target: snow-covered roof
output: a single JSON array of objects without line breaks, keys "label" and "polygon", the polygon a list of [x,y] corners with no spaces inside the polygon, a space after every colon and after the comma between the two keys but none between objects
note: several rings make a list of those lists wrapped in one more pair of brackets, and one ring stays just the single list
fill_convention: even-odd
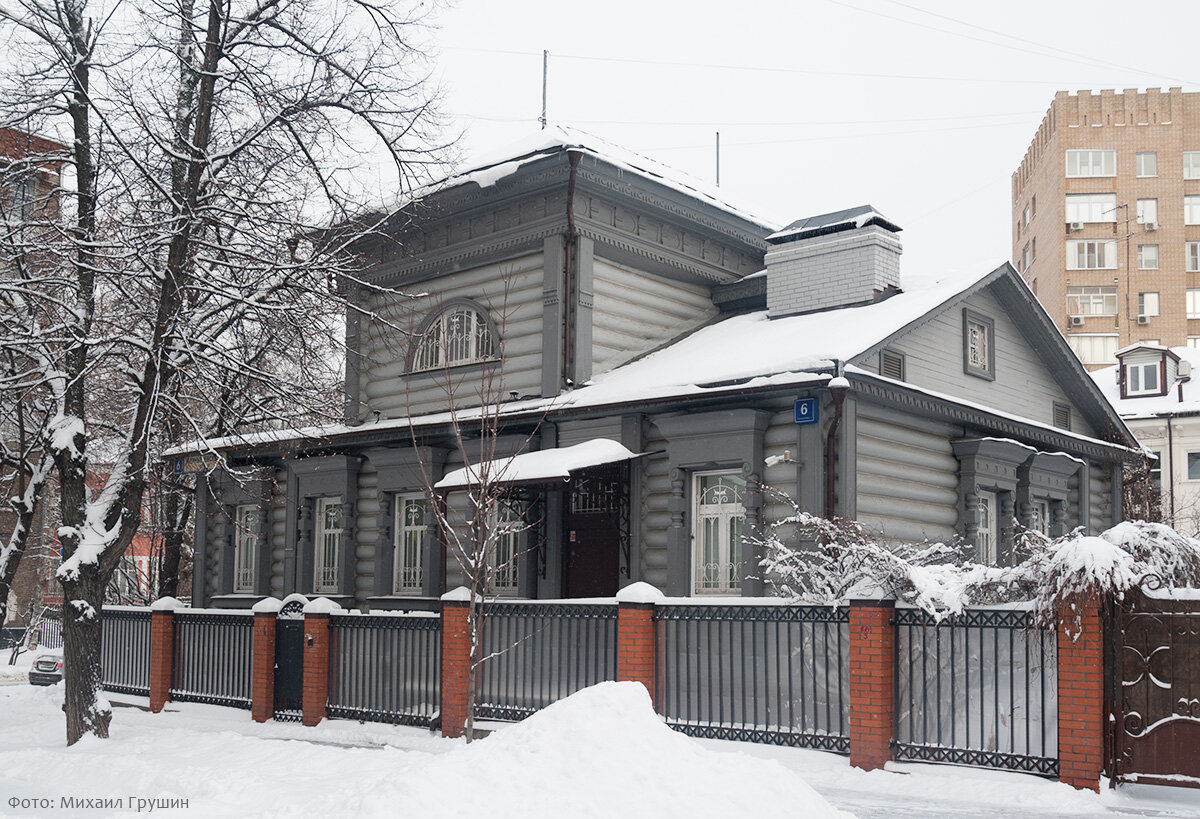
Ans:
[{"label": "snow-covered roof", "polygon": [[889,220],[869,204],[808,217],[796,221],[767,237],[768,243],[776,244],[801,238],[837,232],[861,227],[871,224],[878,224],[894,232],[899,232],[901,228]]},{"label": "snow-covered roof", "polygon": [[451,471],[435,484],[435,489],[442,490],[464,488],[483,479],[495,483],[540,483],[569,480],[571,472],[591,467],[630,460],[639,456],[618,443],[607,439],[593,439],[573,446],[523,453],[508,457],[479,463]]},{"label": "snow-covered roof", "polygon": [[403,196],[383,203],[387,210],[397,210],[432,194],[470,183],[486,188],[515,173],[524,165],[556,152],[568,149],[592,156],[610,165],[693,197],[734,216],[764,228],[764,232],[777,229],[778,224],[763,219],[729,202],[706,183],[679,170],[586,132],[561,126],[552,126],[537,131],[503,148],[473,157],[464,162],[461,170],[443,179],[410,191]]},{"label": "snow-covered roof", "polygon": [[[1195,377],[1182,383],[1182,401],[1178,381],[1170,383],[1166,396],[1136,396],[1122,399],[1118,379],[1119,365],[1114,365],[1090,373],[1098,386],[1123,419],[1133,419],[1187,413],[1200,413],[1200,384]],[[1156,352],[1165,352],[1191,365],[1193,374],[1200,374],[1200,349],[1185,347],[1165,348],[1158,345],[1133,345],[1119,351],[1123,355],[1139,347]]]}]

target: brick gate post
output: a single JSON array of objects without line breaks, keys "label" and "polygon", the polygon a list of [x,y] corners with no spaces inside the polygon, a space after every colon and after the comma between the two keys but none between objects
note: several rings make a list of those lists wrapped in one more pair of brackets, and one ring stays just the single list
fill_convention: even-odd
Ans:
[{"label": "brick gate post", "polygon": [[470,591],[465,587],[460,587],[442,595],[441,709],[440,707],[442,737],[459,737],[463,735],[466,723],[467,711],[468,674],[470,662],[470,638],[468,622]]},{"label": "brick gate post", "polygon": [[894,600],[852,600],[850,604],[849,637],[849,712],[850,765],[867,770],[882,768],[892,757],[891,742],[894,728],[895,688],[895,647]]},{"label": "brick gate post", "polygon": [[253,605],[252,655],[251,664],[251,716],[255,722],[264,722],[272,718],[274,713],[275,653],[276,620],[283,601],[269,596]]},{"label": "brick gate post", "polygon": [[175,597],[164,597],[154,602],[151,606],[149,697],[150,710],[154,713],[161,712],[165,704],[170,698],[170,689],[173,677],[174,643],[174,610],[183,605]]},{"label": "brick gate post", "polygon": [[664,598],[662,592],[651,585],[643,582],[637,582],[623,588],[616,595],[618,606],[617,641],[617,680],[640,682],[647,690],[653,702],[656,697],[656,631],[654,619],[656,603]]},{"label": "brick gate post", "polygon": [[1103,623],[1099,600],[1092,596],[1069,599],[1058,613],[1057,634],[1058,662],[1058,721],[1059,779],[1077,788],[1097,791],[1104,763],[1104,654]]},{"label": "brick gate post", "polygon": [[330,660],[330,614],[341,610],[340,606],[326,598],[318,598],[309,602],[304,608],[303,673],[302,700],[302,725],[315,726],[326,717],[329,694]]}]

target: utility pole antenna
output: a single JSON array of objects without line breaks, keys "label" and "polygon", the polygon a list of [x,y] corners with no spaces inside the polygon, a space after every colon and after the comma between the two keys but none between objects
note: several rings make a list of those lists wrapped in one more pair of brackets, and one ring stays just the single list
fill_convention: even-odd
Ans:
[{"label": "utility pole antenna", "polygon": [[715,168],[716,186],[719,187],[720,183],[720,134],[718,130],[715,134]]},{"label": "utility pole antenna", "polygon": [[539,121],[543,130],[547,127],[547,96],[548,74],[548,50],[543,50],[542,107]]}]

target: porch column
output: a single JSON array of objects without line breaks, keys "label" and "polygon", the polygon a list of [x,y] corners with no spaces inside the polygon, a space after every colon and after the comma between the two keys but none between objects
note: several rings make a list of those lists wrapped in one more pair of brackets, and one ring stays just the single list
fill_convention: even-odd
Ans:
[{"label": "porch column", "polygon": [[274,710],[275,654],[276,620],[283,601],[269,597],[259,601],[253,607],[252,656],[251,663],[251,716],[255,722],[265,722],[273,717]]},{"label": "porch column", "polygon": [[164,597],[154,602],[151,606],[149,705],[153,713],[161,712],[165,704],[170,698],[169,694],[173,676],[174,642],[174,610],[183,605],[174,597]]},{"label": "porch column", "polygon": [[1070,599],[1058,613],[1057,636],[1058,660],[1058,723],[1059,779],[1077,788],[1097,791],[1104,762],[1104,679],[1103,626],[1100,603],[1094,596]]},{"label": "porch column", "polygon": [[894,600],[851,600],[850,604],[849,641],[849,724],[851,765],[866,770],[881,769],[892,757],[891,742],[894,728],[895,688],[895,650]]},{"label": "porch column", "polygon": [[655,587],[643,582],[637,582],[623,588],[616,595],[618,607],[617,646],[617,680],[639,682],[646,688],[653,702],[656,697],[656,632],[654,617],[656,604],[663,599],[663,594]]}]

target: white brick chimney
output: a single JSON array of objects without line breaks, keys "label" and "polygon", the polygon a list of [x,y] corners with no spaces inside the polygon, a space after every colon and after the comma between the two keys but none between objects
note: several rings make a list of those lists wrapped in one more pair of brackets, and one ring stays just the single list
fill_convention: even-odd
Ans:
[{"label": "white brick chimney", "polygon": [[899,287],[899,263],[902,247],[896,235],[901,229],[868,205],[802,219],[768,237],[771,248],[766,254],[767,278],[767,307],[771,318],[869,303],[888,295]]}]

